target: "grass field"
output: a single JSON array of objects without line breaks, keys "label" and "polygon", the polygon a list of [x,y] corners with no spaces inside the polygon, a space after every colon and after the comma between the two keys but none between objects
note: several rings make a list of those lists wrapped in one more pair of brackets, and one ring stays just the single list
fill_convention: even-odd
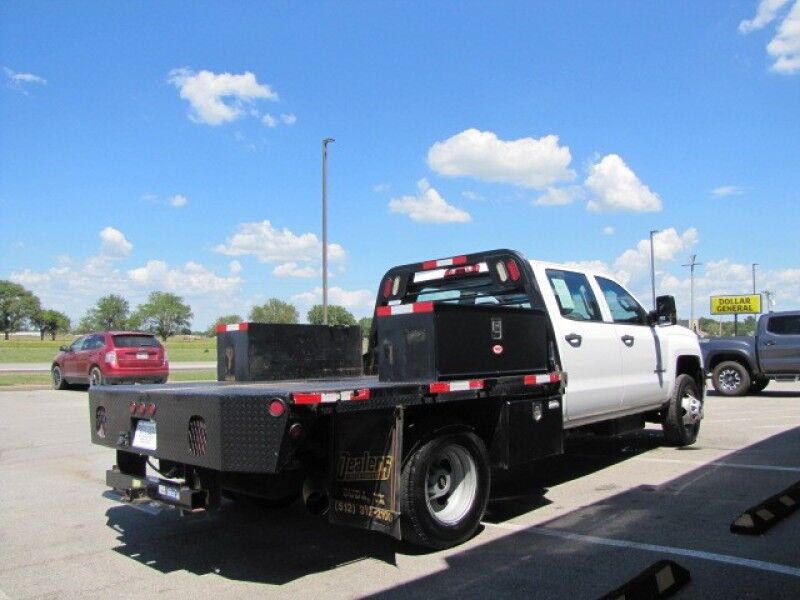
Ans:
[{"label": "grass field", "polygon": [[[0,388],[15,386],[47,386],[51,385],[50,374],[46,372],[42,373],[0,373]],[[216,381],[216,370],[198,370],[196,371],[175,371],[170,373],[169,382],[192,381]]]},{"label": "grass field", "polygon": [[[60,346],[69,344],[75,339],[72,335],[51,340],[27,339],[13,338],[7,341],[0,337],[0,363],[43,363],[50,362],[56,354]],[[169,339],[165,345],[171,362],[216,361],[216,338],[212,338],[189,336],[176,336]]]}]

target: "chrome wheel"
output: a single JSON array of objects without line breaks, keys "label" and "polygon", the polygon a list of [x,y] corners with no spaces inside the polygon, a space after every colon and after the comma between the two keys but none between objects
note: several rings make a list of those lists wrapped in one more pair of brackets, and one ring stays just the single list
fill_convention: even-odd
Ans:
[{"label": "chrome wheel", "polygon": [[94,367],[90,370],[89,379],[89,383],[90,387],[98,386],[103,384],[103,377],[102,373],[98,367]]},{"label": "chrome wheel", "polygon": [[683,393],[681,400],[681,405],[683,413],[683,424],[687,427],[693,427],[701,421],[703,417],[703,402],[697,398],[690,392]]},{"label": "chrome wheel", "polygon": [[57,366],[52,369],[52,377],[53,387],[56,389],[61,389],[63,384],[63,380],[60,368]]},{"label": "chrome wheel", "polygon": [[477,475],[475,461],[469,452],[459,444],[449,444],[439,449],[436,455],[431,462],[426,477],[426,501],[429,512],[433,518],[441,523],[449,525],[457,524],[473,506],[477,495]]},{"label": "chrome wheel", "polygon": [[731,393],[734,392],[740,388],[742,384],[742,380],[740,372],[736,369],[732,368],[727,368],[720,371],[717,376],[717,383],[720,389]]}]

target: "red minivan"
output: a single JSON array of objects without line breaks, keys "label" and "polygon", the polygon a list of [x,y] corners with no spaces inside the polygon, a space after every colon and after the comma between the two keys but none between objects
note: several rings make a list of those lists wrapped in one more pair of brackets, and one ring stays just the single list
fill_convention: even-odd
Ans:
[{"label": "red minivan", "polygon": [[116,383],[163,383],[167,381],[169,374],[168,358],[165,350],[154,335],[145,332],[112,331],[90,333],[77,339],[68,347],[62,346],[53,361],[51,369],[54,389],[65,389],[71,384],[87,384],[91,386]]}]

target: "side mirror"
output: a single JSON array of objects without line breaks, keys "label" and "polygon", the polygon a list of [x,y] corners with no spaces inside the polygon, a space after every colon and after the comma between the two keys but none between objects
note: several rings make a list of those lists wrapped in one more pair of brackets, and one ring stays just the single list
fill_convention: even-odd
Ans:
[{"label": "side mirror", "polygon": [[68,346],[62,345],[59,347],[59,351],[65,352],[69,350]]},{"label": "side mirror", "polygon": [[656,309],[648,314],[648,322],[652,325],[663,323],[668,323],[674,326],[677,322],[677,316],[675,298],[670,295],[665,295],[656,297]]}]

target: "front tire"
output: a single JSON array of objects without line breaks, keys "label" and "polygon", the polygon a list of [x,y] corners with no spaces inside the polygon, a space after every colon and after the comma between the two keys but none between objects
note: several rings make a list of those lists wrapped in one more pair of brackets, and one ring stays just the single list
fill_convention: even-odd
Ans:
[{"label": "front tire", "polygon": [[712,383],[716,391],[720,394],[726,396],[742,396],[746,394],[750,388],[751,382],[751,378],[749,372],[741,363],[734,361],[724,361],[717,365],[712,372]]},{"label": "front tire", "polygon": [[467,540],[475,533],[486,508],[490,486],[490,475],[488,454],[482,440],[470,432],[459,432],[441,435],[423,444],[407,460],[402,470],[401,483],[401,529],[403,538],[413,544],[434,549],[442,549],[454,546]]},{"label": "front tire", "polygon": [[102,373],[99,367],[93,366],[89,372],[89,386],[93,387],[106,384],[105,378]]},{"label": "front tire", "polygon": [[61,369],[58,365],[52,366],[51,374],[52,378],[53,388],[57,390],[63,390],[68,389],[68,385],[64,379]]},{"label": "front tire", "polygon": [[694,444],[697,438],[703,413],[703,401],[695,381],[690,375],[681,374],[676,379],[672,395],[664,412],[662,424],[667,445],[682,447]]}]

